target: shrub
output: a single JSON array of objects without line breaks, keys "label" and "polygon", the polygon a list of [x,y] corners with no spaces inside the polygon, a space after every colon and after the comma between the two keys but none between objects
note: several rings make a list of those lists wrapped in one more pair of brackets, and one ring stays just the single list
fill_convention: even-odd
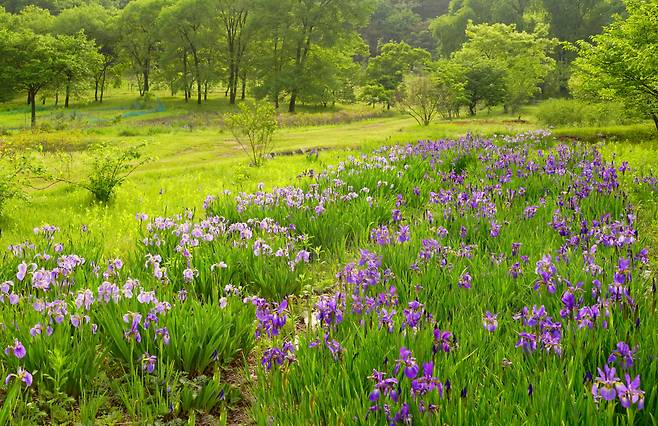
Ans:
[{"label": "shrub", "polygon": [[538,120],[543,124],[554,127],[563,126],[603,126],[619,124],[628,124],[639,121],[639,118],[632,112],[626,109],[622,104],[610,102],[611,103],[588,103],[574,99],[550,99],[539,105],[537,113]]},{"label": "shrub", "polygon": [[272,137],[277,127],[277,122],[275,110],[271,104],[260,101],[246,101],[239,105],[239,112],[231,115],[226,119],[226,123],[232,132],[236,140],[242,148],[250,157],[254,166],[260,166],[265,156],[271,152],[272,146]]},{"label": "shrub", "polygon": [[88,190],[93,196],[96,201],[103,202],[108,202],[113,196],[117,188],[124,183],[127,178],[138,168],[150,159],[143,157],[142,150],[145,144],[136,145],[126,148],[116,147],[103,143],[91,148],[90,170],[86,182],[77,184]]}]

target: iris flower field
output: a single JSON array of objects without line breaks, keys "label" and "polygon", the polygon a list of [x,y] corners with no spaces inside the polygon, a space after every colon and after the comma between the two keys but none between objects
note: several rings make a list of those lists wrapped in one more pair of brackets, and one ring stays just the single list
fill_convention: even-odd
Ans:
[{"label": "iris flower field", "polygon": [[83,227],[72,234],[60,231],[56,224],[38,227],[29,241],[18,241],[0,256],[0,342],[3,347],[0,423],[22,424],[220,424],[299,425],[586,424],[597,425],[658,424],[658,318],[652,221],[658,214],[658,179],[631,164],[604,156],[597,145],[554,138],[548,131],[532,131],[517,135],[486,138],[474,136],[383,147],[322,170],[305,170],[288,187],[271,188],[263,185],[254,193],[223,192],[207,196],[202,209],[189,209],[165,218],[134,212],[139,238],[134,249],[112,259],[101,255],[102,237]]}]

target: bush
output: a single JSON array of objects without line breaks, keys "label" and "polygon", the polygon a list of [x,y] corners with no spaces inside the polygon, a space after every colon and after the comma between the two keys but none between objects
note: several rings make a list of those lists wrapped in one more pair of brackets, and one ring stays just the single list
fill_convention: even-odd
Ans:
[{"label": "bush", "polygon": [[56,178],[57,181],[70,183],[88,190],[93,196],[96,201],[108,203],[114,195],[116,190],[137,168],[146,163],[149,159],[143,157],[142,150],[145,144],[134,145],[127,148],[122,148],[108,145],[104,142],[95,146],[90,150],[89,171],[86,180],[82,182],[77,182],[61,177]]},{"label": "bush", "polygon": [[537,118],[542,124],[554,127],[565,126],[589,126],[593,127],[620,124],[629,124],[640,121],[640,118],[634,113],[626,109],[622,104],[616,103],[588,103],[574,99],[550,99],[540,104],[537,113]]},{"label": "bush", "polygon": [[246,101],[239,105],[239,112],[231,115],[226,119],[226,123],[232,132],[236,140],[242,148],[250,157],[254,166],[260,166],[265,156],[271,152],[272,146],[272,136],[277,127],[277,122],[275,110],[271,104],[260,101]]}]

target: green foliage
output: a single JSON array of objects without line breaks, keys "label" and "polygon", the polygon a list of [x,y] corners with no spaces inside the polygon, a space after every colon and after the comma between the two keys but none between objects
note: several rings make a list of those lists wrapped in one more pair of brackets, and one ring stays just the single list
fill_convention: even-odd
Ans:
[{"label": "green foliage", "polygon": [[468,81],[466,77],[464,68],[459,64],[452,61],[444,60],[439,60],[434,64],[432,74],[438,111],[444,119],[451,119],[458,116],[462,106],[468,102],[468,95],[467,88]]},{"label": "green foliage", "polygon": [[[515,112],[532,97],[540,92],[540,85],[548,74],[555,67],[555,60],[549,56],[555,42],[545,37],[545,32],[541,29],[533,33],[519,32],[514,25],[494,24],[485,24],[475,25],[469,24],[467,31],[468,40],[455,55],[455,59],[462,64],[478,64],[478,72],[472,73],[481,80],[481,64],[485,57],[485,66],[493,70],[493,85],[498,86],[495,76],[504,70],[504,79],[505,91],[504,104],[506,109]],[[488,100],[495,99],[500,91],[496,89],[489,89],[487,95]],[[471,84],[473,89],[481,84]]]},{"label": "green foliage", "polygon": [[97,145],[90,150],[89,171],[87,181],[78,184],[90,192],[96,201],[104,203],[109,202],[117,190],[133,172],[150,159],[144,158],[142,151],[144,144],[137,145],[124,148],[110,145],[106,143],[102,143]]},{"label": "green foliage", "polygon": [[278,126],[274,108],[271,104],[261,101],[246,101],[239,105],[239,112],[231,115],[226,119],[226,124],[231,130],[236,140],[247,155],[249,155],[253,165],[257,167],[261,165],[266,155],[270,154],[272,149],[272,137]]},{"label": "green foliage", "polygon": [[438,86],[429,75],[407,75],[404,80],[397,101],[404,111],[415,119],[419,125],[428,126],[439,112],[439,101],[441,97]]},{"label": "green foliage", "polygon": [[393,105],[395,95],[403,81],[405,75],[411,72],[418,71],[423,71],[431,59],[431,55],[428,51],[418,48],[413,48],[405,42],[396,43],[391,42],[385,44],[380,47],[380,53],[377,57],[370,59],[366,72],[366,77],[370,85],[369,96],[373,100],[373,95],[378,99],[385,99],[387,106]]},{"label": "green foliage", "polygon": [[639,117],[620,103],[610,102],[596,103],[588,102],[572,99],[552,99],[542,102],[539,106],[536,113],[537,119],[543,124],[553,127],[576,126],[590,126],[588,127],[632,124],[638,121]]},{"label": "green foliage", "polygon": [[624,0],[589,0],[583,1],[561,0],[541,0],[541,4],[547,13],[550,26],[551,35],[558,38],[563,41],[574,42],[578,40],[586,40],[591,36],[599,33],[603,27],[611,22],[614,15],[624,11]]},{"label": "green foliage", "polygon": [[582,41],[579,45],[579,56],[575,63],[576,70],[572,82],[573,89],[579,97],[621,101],[628,108],[639,111],[653,118],[658,130],[658,58],[655,53],[658,43],[658,27],[655,23],[658,19],[658,10],[653,3],[639,0],[626,0],[628,18],[617,17],[613,23],[605,29],[604,33],[593,38],[593,44]]},{"label": "green foliage", "polygon": [[169,333],[174,337],[170,343],[161,348],[163,359],[167,362],[171,362],[178,370],[186,372],[193,376],[206,373],[212,365],[225,366],[240,356],[245,357],[249,354],[254,344],[253,309],[238,299],[232,297],[225,307],[210,303],[202,303],[196,300],[190,300],[175,307],[165,318],[163,324],[169,329]]}]

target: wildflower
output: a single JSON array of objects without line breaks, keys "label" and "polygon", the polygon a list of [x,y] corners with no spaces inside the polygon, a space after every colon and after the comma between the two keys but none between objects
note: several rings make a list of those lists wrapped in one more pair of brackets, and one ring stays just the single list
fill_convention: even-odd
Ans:
[{"label": "wildflower", "polygon": [[389,312],[386,308],[382,308],[379,314],[379,329],[386,328],[390,334],[394,329],[394,323],[393,318],[397,312],[394,309]]},{"label": "wildflower", "polygon": [[437,352],[439,347],[444,353],[449,353],[457,348],[457,341],[455,337],[452,332],[448,331],[442,331],[435,327],[433,331],[434,339],[434,351]]},{"label": "wildflower", "polygon": [[301,262],[308,263],[310,258],[310,254],[308,251],[304,250],[300,250],[295,257],[295,261],[294,259],[295,264],[297,264]]},{"label": "wildflower", "polygon": [[183,278],[186,283],[191,283],[198,274],[198,270],[190,268],[186,268],[183,272]]},{"label": "wildflower", "polygon": [[638,348],[631,349],[629,345],[622,341],[617,343],[616,349],[610,354],[608,359],[608,363],[611,364],[615,362],[618,358],[621,359],[621,364],[623,369],[626,370],[630,369],[633,366],[634,356]]},{"label": "wildflower", "polygon": [[603,371],[599,367],[598,369],[599,376],[595,380],[592,386],[592,393],[596,401],[597,399],[602,398],[608,401],[611,401],[615,399],[617,395],[616,390],[617,385],[620,384],[620,379],[616,375],[616,371],[614,367],[610,367],[606,364]]},{"label": "wildflower", "polygon": [[265,366],[266,370],[270,371],[274,364],[281,366],[286,361],[290,364],[296,361],[294,345],[290,342],[286,341],[281,348],[275,347],[270,348],[265,351],[261,360],[261,365]]},{"label": "wildflower", "polygon": [[285,299],[278,304],[274,303],[271,304],[261,298],[254,298],[251,303],[256,306],[256,318],[258,322],[255,334],[256,338],[258,338],[264,333],[270,338],[279,334],[280,329],[286,324],[287,318],[286,311],[288,303]]},{"label": "wildflower", "polygon": [[[345,350],[339,342],[333,339],[330,339],[329,333],[325,333],[323,339],[325,347],[329,350],[331,354],[335,361],[337,361],[341,354]],[[316,340],[309,343],[309,348],[314,348],[320,346],[321,343],[320,340]]]},{"label": "wildflower", "polygon": [[489,311],[486,311],[486,312],[483,318],[483,325],[486,331],[493,332],[497,329],[498,323],[497,318],[497,314],[493,314]]},{"label": "wildflower", "polygon": [[375,382],[375,388],[370,394],[368,399],[372,402],[377,402],[383,394],[386,398],[387,397],[391,396],[394,401],[397,400],[397,394],[395,390],[398,384],[398,380],[395,378],[385,378],[385,373],[373,369],[373,374],[368,378]]},{"label": "wildflower", "polygon": [[15,337],[13,345],[11,345],[5,348],[5,354],[8,355],[11,353],[17,358],[19,359],[23,358],[26,354],[26,350],[22,343],[17,339]]},{"label": "wildflower", "polygon": [[215,271],[217,269],[225,269],[229,266],[223,261],[216,263],[210,266],[211,271]]},{"label": "wildflower", "polygon": [[159,336],[163,339],[163,343],[167,346],[170,342],[170,337],[169,332],[167,327],[163,327],[155,330],[156,335],[155,340]]},{"label": "wildflower", "polygon": [[153,291],[147,291],[141,290],[139,295],[137,296],[137,300],[138,300],[140,304],[157,304],[158,302],[155,296],[155,292]]},{"label": "wildflower", "polygon": [[415,397],[424,395],[436,389],[437,389],[440,396],[443,396],[443,385],[439,379],[433,375],[434,364],[430,360],[430,362],[423,364],[423,375],[414,380],[411,385],[411,394]]},{"label": "wildflower", "polygon": [[517,334],[519,335],[519,339],[514,347],[522,347],[524,351],[529,352],[529,353],[534,352],[537,348],[537,335],[525,332],[521,332]]},{"label": "wildflower", "polygon": [[15,378],[25,383],[26,386],[28,387],[32,385],[33,379],[32,374],[28,371],[19,366],[16,374],[9,374],[4,381],[7,386],[11,380]]},{"label": "wildflower", "polygon": [[157,357],[155,355],[151,355],[147,352],[145,353],[144,353],[141,359],[142,367],[143,370],[150,374],[154,372],[157,361]]},{"label": "wildflower", "polygon": [[419,367],[416,360],[413,356],[412,352],[405,347],[400,348],[400,358],[396,362],[396,366],[394,371],[397,376],[402,366],[404,369],[404,374],[408,379],[413,379],[417,376],[419,371]]},{"label": "wildflower", "polygon": [[644,396],[645,392],[640,389],[640,376],[638,375],[631,381],[630,377],[627,373],[625,376],[625,383],[620,382],[616,384],[616,391],[622,406],[629,409],[631,405],[637,404],[637,409],[641,411],[644,407]]},{"label": "wildflower", "polygon": [[406,242],[410,240],[410,227],[407,225],[403,225],[405,226],[400,226],[399,230],[397,233],[397,242],[401,244]]},{"label": "wildflower", "polygon": [[471,275],[467,272],[464,272],[461,276],[458,282],[458,286],[462,288],[469,289],[472,287],[472,279]]},{"label": "wildflower", "polygon": [[402,327],[408,327],[414,330],[416,330],[419,323],[422,317],[424,310],[424,306],[416,300],[409,302],[408,307],[403,312],[405,319]]},{"label": "wildflower", "polygon": [[75,302],[77,309],[80,309],[84,305],[85,310],[89,310],[94,301],[93,293],[90,289],[86,289],[86,290],[78,292]]}]

